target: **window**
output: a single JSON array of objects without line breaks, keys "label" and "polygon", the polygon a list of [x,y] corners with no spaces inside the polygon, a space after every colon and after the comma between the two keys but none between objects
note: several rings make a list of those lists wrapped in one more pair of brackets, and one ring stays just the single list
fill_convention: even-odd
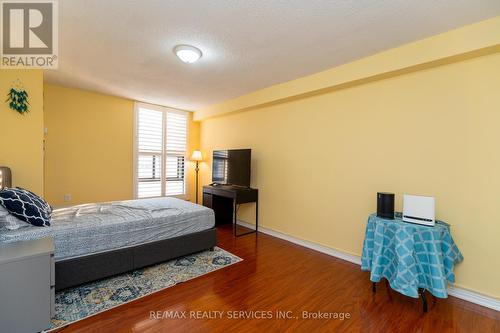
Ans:
[{"label": "window", "polygon": [[227,182],[228,176],[228,150],[222,151],[213,151],[213,162],[212,177],[212,181],[217,182]]},{"label": "window", "polygon": [[137,198],[184,195],[186,186],[185,181],[185,166],[187,143],[187,133],[188,117],[187,112],[179,111],[167,108],[142,104],[137,104],[136,111],[136,136],[135,193]]}]

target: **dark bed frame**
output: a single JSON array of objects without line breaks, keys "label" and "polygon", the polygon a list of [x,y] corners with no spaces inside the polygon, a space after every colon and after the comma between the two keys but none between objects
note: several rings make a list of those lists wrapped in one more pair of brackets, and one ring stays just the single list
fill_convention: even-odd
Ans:
[{"label": "dark bed frame", "polygon": [[216,228],[210,229],[177,237],[136,246],[59,261],[55,263],[55,289],[60,290],[75,286],[92,281],[112,276],[159,263],[165,261],[190,254],[214,248],[217,240],[216,235]]}]

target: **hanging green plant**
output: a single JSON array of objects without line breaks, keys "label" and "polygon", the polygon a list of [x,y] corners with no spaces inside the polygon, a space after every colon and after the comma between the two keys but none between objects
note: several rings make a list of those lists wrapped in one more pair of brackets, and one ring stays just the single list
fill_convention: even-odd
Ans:
[{"label": "hanging green plant", "polygon": [[27,113],[29,110],[28,94],[25,89],[17,88],[13,88],[15,87],[11,88],[8,94],[8,98],[6,101],[9,105],[10,108],[16,111],[21,114]]}]

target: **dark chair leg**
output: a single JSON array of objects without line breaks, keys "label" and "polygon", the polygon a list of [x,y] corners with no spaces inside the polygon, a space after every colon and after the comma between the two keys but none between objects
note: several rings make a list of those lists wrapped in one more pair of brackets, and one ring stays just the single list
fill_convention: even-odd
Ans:
[{"label": "dark chair leg", "polygon": [[436,304],[437,300],[435,296],[431,293],[432,299],[432,306],[433,308]]},{"label": "dark chair leg", "polygon": [[376,282],[372,282],[372,292],[375,293],[376,293]]},{"label": "dark chair leg", "polygon": [[421,293],[420,294],[422,300],[423,306],[423,312],[426,313],[427,313],[428,309],[427,298],[426,299],[425,289],[422,289]]},{"label": "dark chair leg", "polygon": [[390,292],[391,288],[388,280],[385,280],[385,283],[387,291]]},{"label": "dark chair leg", "polygon": [[389,300],[392,302],[392,299],[391,288],[388,280],[385,280],[386,289]]}]

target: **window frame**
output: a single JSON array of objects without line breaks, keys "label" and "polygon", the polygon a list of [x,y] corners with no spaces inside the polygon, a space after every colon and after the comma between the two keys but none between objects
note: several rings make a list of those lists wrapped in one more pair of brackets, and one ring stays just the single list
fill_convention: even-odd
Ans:
[{"label": "window frame", "polygon": [[[163,197],[173,197],[181,199],[187,199],[187,194],[188,182],[187,171],[188,167],[187,162],[188,162],[187,158],[189,141],[189,111],[178,110],[173,108],[139,102],[135,102],[134,109],[133,149],[133,195],[134,199],[160,198]],[[138,150],[139,111],[140,108],[150,109],[148,110],[158,111],[163,113],[162,120],[162,152],[161,150],[162,169],[160,178],[161,180],[161,195],[152,197],[138,198],[138,191],[139,184],[138,173],[138,159],[140,154]],[[166,181],[167,183],[166,171],[167,151],[165,142],[167,135],[167,113],[175,113],[184,115],[187,117],[186,126],[186,148],[183,155],[184,159],[184,193],[176,195],[165,195],[166,191]]]}]

